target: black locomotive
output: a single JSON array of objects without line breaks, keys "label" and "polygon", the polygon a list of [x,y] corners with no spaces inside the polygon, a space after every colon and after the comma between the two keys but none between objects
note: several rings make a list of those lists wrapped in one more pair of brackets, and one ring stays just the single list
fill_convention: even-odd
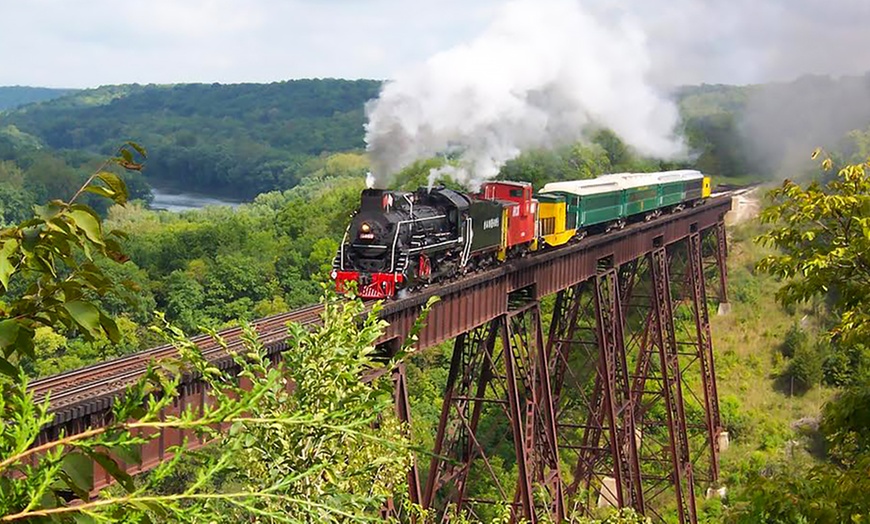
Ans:
[{"label": "black locomotive", "polygon": [[[445,275],[461,274],[468,266],[473,254],[498,250],[500,243],[500,226],[503,206],[489,200],[478,200],[447,188],[439,187],[430,190],[423,188],[413,192],[367,189],[362,193],[360,210],[352,219],[334,263],[333,277],[340,286],[345,282],[354,281],[358,283],[358,294],[364,298],[382,298],[394,296],[397,290],[431,282]],[[482,223],[488,219],[495,234],[475,236],[474,222]]]}]

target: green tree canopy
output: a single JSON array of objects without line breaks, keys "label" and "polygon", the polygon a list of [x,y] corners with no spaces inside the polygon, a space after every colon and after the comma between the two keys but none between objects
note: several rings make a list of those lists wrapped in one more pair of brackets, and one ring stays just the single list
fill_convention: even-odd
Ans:
[{"label": "green tree canopy", "polygon": [[870,163],[848,165],[840,170],[835,178],[823,186],[815,181],[805,188],[788,180],[770,194],[773,204],[764,210],[761,216],[762,221],[774,226],[758,238],[760,242],[777,248],[778,252],[761,260],[758,267],[783,279],[784,283],[776,296],[783,304],[794,304],[821,295],[828,297],[838,320],[831,333],[845,344],[866,341],[870,335],[870,180],[866,171]]}]

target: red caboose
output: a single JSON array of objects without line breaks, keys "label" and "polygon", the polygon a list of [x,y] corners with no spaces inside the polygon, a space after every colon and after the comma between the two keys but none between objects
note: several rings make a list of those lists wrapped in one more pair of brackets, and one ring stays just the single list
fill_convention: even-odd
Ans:
[{"label": "red caboose", "polygon": [[481,194],[483,199],[501,201],[505,206],[505,221],[507,225],[502,248],[504,252],[513,249],[522,249],[537,250],[537,223],[538,201],[532,198],[532,184],[525,182],[496,181],[483,184]]}]

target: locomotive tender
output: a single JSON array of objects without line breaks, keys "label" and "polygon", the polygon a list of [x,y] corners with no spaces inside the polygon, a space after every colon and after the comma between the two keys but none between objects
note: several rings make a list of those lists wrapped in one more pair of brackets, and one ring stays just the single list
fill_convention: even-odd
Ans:
[{"label": "locomotive tender", "polygon": [[339,291],[343,291],[349,282],[357,282],[357,294],[363,298],[390,298],[398,293],[496,264],[510,258],[548,247],[557,247],[591,233],[604,233],[636,220],[650,220],[666,212],[674,212],[702,203],[711,193],[710,179],[694,169],[653,173],[624,173],[603,175],[594,179],[548,183],[533,197],[531,184],[524,182],[494,181],[483,184],[480,194],[470,195],[441,187],[431,189],[421,188],[414,192],[367,189],[363,191],[360,210],[353,217],[334,261],[332,275]]}]

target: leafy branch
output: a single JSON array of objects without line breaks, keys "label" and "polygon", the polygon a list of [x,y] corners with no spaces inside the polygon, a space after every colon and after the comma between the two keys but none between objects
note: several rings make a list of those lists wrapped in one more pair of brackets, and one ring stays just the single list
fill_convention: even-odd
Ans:
[{"label": "leafy branch", "polygon": [[[761,213],[761,221],[776,226],[758,237],[755,241],[777,248],[779,253],[763,258],[758,264],[758,268],[783,279],[784,283],[776,297],[784,304],[799,303],[820,295],[829,295],[839,320],[830,333],[844,342],[864,341],[870,333],[870,313],[866,312],[870,300],[870,179],[867,174],[870,162],[844,166],[829,183],[823,185],[815,181],[805,188],[789,180],[769,193],[773,203]],[[829,158],[822,161],[822,169],[829,170],[833,165]]]},{"label": "leafy branch", "polygon": [[[376,519],[387,498],[402,490],[411,457],[407,429],[392,414],[391,384],[383,376],[365,385],[359,378],[368,370],[389,365],[375,352],[385,324],[359,300],[346,300],[329,293],[324,297],[322,325],[313,331],[298,325],[289,325],[287,358],[274,365],[249,325],[243,329],[242,348],[237,350],[212,333],[235,365],[229,370],[218,370],[180,330],[169,325],[153,328],[178,348],[178,358],[151,363],[145,373],[116,399],[106,425],[35,446],[42,429],[52,421],[48,400],[36,405],[20,364],[33,356],[33,331],[37,325],[65,326],[91,336],[120,337],[113,320],[93,303],[93,297],[109,291],[116,285],[93,264],[95,255],[125,260],[116,238],[123,238],[122,232],[103,233],[99,215],[76,201],[87,191],[123,203],[127,197],[123,181],[106,168],[141,169],[133,154],[144,157],[145,150],[128,143],[90,177],[68,202],[54,201],[38,209],[34,219],[0,232],[0,296],[9,296],[12,279],[32,278],[26,292],[2,305],[0,346],[3,350],[0,404],[0,521],[94,522],[217,521],[234,522],[254,518],[277,522],[362,522]],[[141,463],[140,450],[166,429],[183,430],[213,444],[199,451],[187,450],[187,441],[166,451],[173,456],[148,474],[133,478],[126,465]],[[183,375],[204,381],[208,402],[172,415],[169,409],[179,397]],[[179,492],[161,494],[161,484],[191,467],[194,478]],[[95,464],[115,480],[115,486],[92,500]]]},{"label": "leafy branch", "polygon": [[[76,201],[85,191],[109,198],[118,205],[126,204],[128,194],[123,179],[108,169],[115,167],[127,170],[141,170],[143,166],[134,156],[135,152],[143,161],[147,155],[145,149],[131,141],[118,149],[117,155],[108,159],[89,177],[68,202],[53,200],[45,205],[35,207],[35,216],[19,225],[0,230],[0,296],[7,299],[0,307],[0,373],[15,378],[18,372],[14,362],[21,358],[35,358],[33,340],[36,327],[62,325],[71,330],[80,330],[88,340],[104,336],[116,343],[121,335],[114,320],[86,297],[90,292],[102,297],[114,285],[95,263],[95,255],[105,256],[118,261],[126,261],[118,240],[126,236],[118,231],[103,232],[99,215],[91,208]],[[31,281],[23,292],[10,299],[10,281],[16,274]]]}]

